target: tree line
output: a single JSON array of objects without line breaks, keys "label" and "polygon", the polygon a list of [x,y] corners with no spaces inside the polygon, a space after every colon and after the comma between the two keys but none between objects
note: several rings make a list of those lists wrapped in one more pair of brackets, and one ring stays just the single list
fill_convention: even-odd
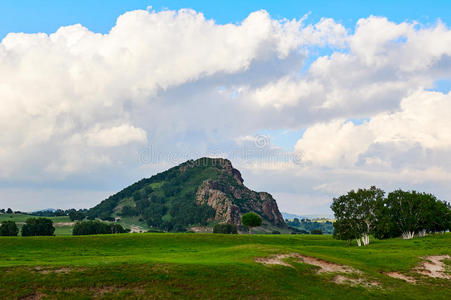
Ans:
[{"label": "tree line", "polygon": [[385,198],[385,193],[382,189],[372,186],[370,189],[364,189],[352,190],[345,195],[333,199],[331,208],[334,213],[336,220],[334,224],[334,237],[343,240],[348,240],[349,245],[354,238],[357,242],[358,246],[369,244],[370,234],[379,239],[397,237],[401,237],[405,239],[410,239],[416,236],[423,236],[428,233],[445,232],[451,230],[451,205],[445,201],[441,201],[435,196],[431,194],[414,191],[404,191],[400,189],[390,192]]},{"label": "tree line", "polygon": [[[112,234],[129,232],[130,230],[124,229],[122,225],[115,223],[107,223],[96,220],[89,220],[87,221],[77,222],[74,226],[72,233],[74,235]],[[28,236],[54,236],[55,228],[51,219],[39,217],[40,218],[28,218],[21,229],[21,235],[25,237]],[[0,227],[0,236],[17,236],[19,233],[19,228],[15,222],[10,220],[1,222]]]}]

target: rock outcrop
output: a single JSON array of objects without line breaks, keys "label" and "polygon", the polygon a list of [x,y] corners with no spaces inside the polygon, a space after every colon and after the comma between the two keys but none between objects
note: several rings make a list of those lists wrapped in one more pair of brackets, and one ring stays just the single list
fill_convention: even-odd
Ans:
[{"label": "rock outcrop", "polygon": [[[216,212],[215,219],[216,221],[241,225],[241,214],[252,211],[258,214],[269,223],[275,226],[285,227],[286,225],[274,199],[269,193],[263,192],[256,192],[249,189],[243,184],[243,180],[239,171],[233,168],[231,162],[225,159],[220,159],[223,166],[224,176],[214,180],[209,179],[204,181],[199,187],[196,194],[196,199],[198,204],[206,204],[214,208]],[[235,180],[228,180],[231,178]]]}]

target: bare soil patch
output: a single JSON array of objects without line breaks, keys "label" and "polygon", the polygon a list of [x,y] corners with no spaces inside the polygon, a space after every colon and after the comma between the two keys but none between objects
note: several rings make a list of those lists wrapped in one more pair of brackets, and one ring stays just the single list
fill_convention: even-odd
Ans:
[{"label": "bare soil patch", "polygon": [[369,288],[378,287],[380,286],[379,282],[375,281],[368,281],[362,278],[352,278],[341,275],[338,275],[334,277],[333,282],[337,284],[347,284],[352,286],[356,286],[358,285],[363,286]]},{"label": "bare soil patch", "polygon": [[451,259],[450,255],[439,255],[435,256],[430,256],[424,257],[425,261],[418,267],[417,266],[416,271],[420,274],[434,278],[449,279],[451,279],[451,276],[445,272],[446,268],[446,266],[443,261],[443,260],[447,259]]},{"label": "bare soil patch", "polygon": [[281,265],[294,268],[292,265],[288,263],[283,261],[284,259],[291,258],[297,258],[304,263],[312,265],[319,267],[317,273],[328,272],[351,273],[360,273],[360,271],[348,266],[341,265],[326,261],[316,258],[303,255],[296,253],[290,253],[286,254],[280,254],[269,257],[261,258],[257,258],[255,262],[272,265]]},{"label": "bare soil patch", "polygon": [[38,266],[34,268],[35,271],[41,274],[45,274],[56,273],[56,274],[61,273],[66,274],[75,271],[82,271],[85,269],[79,268],[71,268],[67,267],[55,268],[47,268],[39,266]]},{"label": "bare soil patch", "polygon": [[406,282],[414,284],[416,283],[416,280],[412,277],[406,275],[399,272],[389,272],[384,274],[390,277],[406,281]]},{"label": "bare soil patch", "polygon": [[75,224],[75,222],[57,222],[52,224],[56,227],[72,226],[76,225]]}]

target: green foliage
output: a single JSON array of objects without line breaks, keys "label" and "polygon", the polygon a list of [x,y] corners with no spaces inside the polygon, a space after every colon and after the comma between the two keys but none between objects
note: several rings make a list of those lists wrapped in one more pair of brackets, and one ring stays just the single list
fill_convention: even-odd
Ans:
[{"label": "green foliage", "polygon": [[334,225],[335,237],[348,240],[352,239],[353,237],[360,241],[363,236],[369,236],[375,227],[378,219],[378,208],[383,206],[384,196],[384,191],[373,186],[369,189],[359,189],[356,191],[352,190],[346,194],[334,199],[331,208],[338,223]]},{"label": "green foliage", "polygon": [[397,190],[390,193],[384,198],[384,192],[372,186],[370,189],[360,189],[356,191],[353,190],[346,194],[334,199],[331,206],[337,220],[334,224],[334,237],[338,239],[342,239],[350,241],[355,237],[360,244],[359,239],[366,235],[372,234],[379,239],[402,236],[408,238],[425,233],[444,232],[451,229],[451,208],[448,203],[438,200],[434,195],[425,193],[419,193],[415,191],[407,191]]},{"label": "green foliage", "polygon": [[85,219],[86,215],[87,214],[80,210],[78,211],[74,209],[73,209],[69,211],[68,215],[71,221],[80,221],[84,219]]},{"label": "green foliage", "polygon": [[88,235],[103,234],[126,233],[125,229],[119,224],[115,223],[107,223],[101,222],[97,220],[93,221],[89,220],[91,221],[77,222],[75,225],[72,232],[73,235]]},{"label": "green foliage", "polygon": [[421,193],[414,191],[407,191],[397,190],[388,194],[385,204],[385,212],[387,216],[383,224],[385,231],[381,230],[383,237],[392,237],[402,235],[409,233],[418,233],[422,231],[427,232],[443,232],[451,229],[451,210],[450,205],[437,199],[433,194]]},{"label": "green foliage", "polygon": [[123,206],[119,215],[126,217],[129,216],[136,216],[138,213],[137,209],[128,205],[124,205],[126,206]]},{"label": "green foliage", "polygon": [[321,229],[315,229],[311,231],[311,234],[320,235],[324,234],[323,233]]},{"label": "green foliage", "polygon": [[6,212],[8,214],[12,214],[13,212],[11,208],[8,208]]},{"label": "green foliage", "polygon": [[249,229],[250,234],[252,229],[254,227],[256,227],[261,226],[262,222],[262,218],[257,214],[252,212],[250,212],[242,215],[241,221],[243,225],[248,227]]},{"label": "green foliage", "polygon": [[215,225],[213,228],[213,233],[232,234],[237,234],[237,226],[234,224],[215,224]]},{"label": "green foliage", "polygon": [[19,230],[15,222],[13,221],[3,221],[0,226],[0,236],[17,236],[19,231]]},{"label": "green foliage", "polygon": [[53,221],[47,218],[29,218],[28,220],[27,218],[25,225],[23,225],[21,233],[22,233],[22,236],[51,236],[53,235],[55,231],[55,227],[53,225]]}]

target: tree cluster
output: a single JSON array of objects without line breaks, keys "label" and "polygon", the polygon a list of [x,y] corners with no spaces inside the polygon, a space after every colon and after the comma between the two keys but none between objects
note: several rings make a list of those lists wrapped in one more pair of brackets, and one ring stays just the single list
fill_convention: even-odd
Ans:
[{"label": "tree cluster", "polygon": [[23,237],[24,236],[53,236],[54,234],[55,229],[53,225],[53,221],[49,219],[45,218],[29,218],[23,226],[21,232]]},{"label": "tree cluster", "polygon": [[416,235],[421,237],[427,233],[443,232],[451,229],[451,207],[449,203],[437,199],[433,194],[421,193],[414,191],[407,191],[397,190],[390,193],[385,198],[385,192],[382,190],[373,186],[369,189],[360,189],[356,191],[352,190],[346,194],[334,199],[331,208],[335,215],[336,221],[334,224],[334,237],[338,239],[348,240],[350,244],[354,238],[359,246],[369,244],[369,237],[371,234],[380,239],[402,236],[405,240],[412,238]]},{"label": "tree cluster", "polygon": [[19,230],[15,222],[13,221],[3,221],[0,226],[0,236],[17,236],[19,231]]},{"label": "tree cluster", "polygon": [[114,223],[107,223],[96,220],[88,220],[90,221],[77,222],[74,226],[72,234],[75,235],[89,235],[102,234],[106,234],[125,233],[126,231],[120,224]]}]

